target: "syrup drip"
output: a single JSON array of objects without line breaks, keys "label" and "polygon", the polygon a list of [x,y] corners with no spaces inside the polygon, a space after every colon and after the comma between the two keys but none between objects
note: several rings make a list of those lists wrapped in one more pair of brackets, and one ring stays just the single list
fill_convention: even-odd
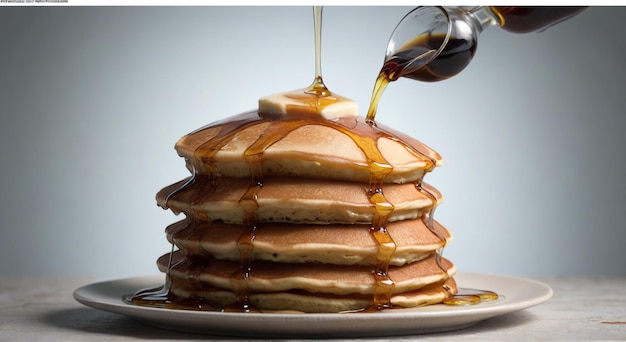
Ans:
[{"label": "syrup drip", "polygon": [[459,288],[456,294],[444,300],[442,304],[459,306],[460,305],[471,305],[481,303],[479,302],[491,301],[495,300],[499,298],[498,294],[492,291],[475,289],[463,288]]},{"label": "syrup drip", "polygon": [[[186,157],[185,162],[188,168],[191,170],[192,174],[181,186],[175,189],[171,192],[170,192],[166,198],[165,202],[164,209],[168,209],[169,208],[168,203],[171,197],[176,194],[180,192],[193,184],[196,180],[197,172],[194,166],[190,163],[188,159]],[[175,213],[178,214],[180,213]]]},{"label": "syrup drip", "polygon": [[132,295],[124,296],[123,299],[127,302],[138,305],[160,307],[165,307],[172,302],[170,287],[171,280],[169,272],[172,266],[172,259],[175,249],[174,242],[171,245],[171,251],[169,257],[165,284],[159,287],[142,289]]},{"label": "syrup drip", "polygon": [[375,213],[370,233],[376,243],[378,248],[377,255],[377,264],[376,269],[372,272],[376,285],[374,293],[372,306],[378,309],[387,308],[391,307],[391,297],[395,288],[395,284],[388,274],[389,263],[396,249],[396,245],[386,228],[389,217],[395,208],[384,196],[382,192],[382,188],[376,188],[374,191],[370,190],[370,202],[374,205]]},{"label": "syrup drip", "polygon": [[251,258],[250,258],[253,248],[253,244],[256,234],[257,227],[253,226],[244,234],[239,238],[237,243],[240,253],[240,267],[236,272],[232,274],[230,280],[237,299],[236,303],[226,308],[225,311],[229,311],[250,312],[257,311],[249,302],[249,295],[248,280],[252,269],[251,266]]},{"label": "syrup drip", "polygon": [[[170,292],[171,282],[170,271],[173,266],[173,257],[175,250],[175,245],[172,238],[171,249],[168,260],[168,264],[165,284],[160,287],[142,289],[131,295],[124,296],[123,298],[126,302],[138,305],[160,307],[167,307],[172,304],[173,296]],[[187,218],[186,220],[178,222],[169,226],[166,230],[166,233],[172,234],[172,236],[176,235],[190,226],[191,219]]]},{"label": "syrup drip", "polygon": [[[237,309],[244,312],[256,311],[249,303],[249,295],[248,280],[252,270],[251,261],[251,256],[254,246],[254,242],[257,230],[257,214],[258,210],[257,195],[258,191],[262,186],[261,178],[253,177],[251,183],[246,191],[239,201],[240,206],[244,209],[245,222],[249,229],[238,239],[237,244],[240,254],[240,267],[231,277],[231,283],[238,301],[232,309]],[[250,166],[254,173],[261,169],[257,161],[261,160],[257,158],[247,158],[249,154],[245,152],[246,160],[251,161]],[[255,153],[251,156],[257,156]]]},{"label": "syrup drip", "polygon": [[430,208],[426,214],[422,215],[421,219],[429,230],[442,242],[442,246],[436,251],[435,258],[437,264],[444,276],[444,283],[443,287],[448,293],[448,298],[454,295],[450,286],[446,283],[450,279],[449,277],[448,268],[443,265],[442,260],[443,256],[443,251],[447,243],[447,240],[444,234],[437,229],[434,223],[434,214],[437,204],[436,196],[424,187],[421,181],[415,184],[418,191],[423,193],[427,195],[431,198],[432,204]]}]

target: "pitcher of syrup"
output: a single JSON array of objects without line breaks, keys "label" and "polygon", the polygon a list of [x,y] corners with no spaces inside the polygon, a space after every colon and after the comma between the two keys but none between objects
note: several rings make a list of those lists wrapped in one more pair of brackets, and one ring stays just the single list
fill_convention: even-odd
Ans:
[{"label": "pitcher of syrup", "polygon": [[[475,53],[478,35],[487,27],[496,26],[513,33],[524,33],[540,31],[576,15],[585,9],[585,7],[551,7],[483,6],[471,8],[455,7],[427,7],[415,8],[401,20],[391,36],[386,55],[386,63],[392,61],[400,70],[395,70],[394,78],[405,77],[428,82],[444,80],[457,74],[469,64]],[[422,28],[424,22],[429,24],[433,29],[426,33]],[[424,56],[423,51],[432,51]]]},{"label": "pitcher of syrup", "polygon": [[483,30],[492,26],[499,26],[503,29],[515,33],[524,33],[540,31],[574,16],[583,11],[586,7],[513,7],[482,6],[470,8],[456,7],[422,6],[414,9],[401,19],[390,37],[383,66],[377,78],[367,115],[367,121],[373,124],[379,100],[388,83],[403,77],[428,82],[441,81],[458,74],[471,62],[476,50],[478,37]]}]

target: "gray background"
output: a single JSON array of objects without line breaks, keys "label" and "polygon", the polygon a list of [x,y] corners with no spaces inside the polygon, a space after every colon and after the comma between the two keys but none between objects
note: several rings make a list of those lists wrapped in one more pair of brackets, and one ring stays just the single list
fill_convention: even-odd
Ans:
[{"label": "gray background", "polygon": [[[155,259],[170,249],[162,230],[179,218],[155,206],[154,195],[160,188],[189,175],[172,147],[177,138],[204,124],[257,107],[258,97],[308,86],[314,77],[314,51],[311,7],[227,8],[99,8],[35,8],[0,8],[0,162],[0,274],[45,274],[92,275],[113,278],[157,273]],[[440,189],[447,199],[437,209],[436,217],[456,235],[443,253],[463,271],[533,276],[554,275],[625,275],[623,247],[626,237],[622,216],[626,209],[625,67],[626,31],[620,22],[626,17],[626,8],[593,8],[542,33],[515,35],[493,27],[482,33],[475,61],[458,77],[432,85],[403,79],[391,85],[382,97],[377,120],[422,140],[446,157],[445,164],[425,179]],[[330,89],[358,101],[362,114],[366,111],[374,80],[382,64],[387,38],[408,7],[326,7],[323,15],[323,76]]]}]

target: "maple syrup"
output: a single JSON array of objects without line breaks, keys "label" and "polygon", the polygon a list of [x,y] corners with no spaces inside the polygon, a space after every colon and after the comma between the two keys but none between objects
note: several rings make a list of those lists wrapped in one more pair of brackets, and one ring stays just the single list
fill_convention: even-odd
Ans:
[{"label": "maple syrup", "polygon": [[435,50],[445,42],[446,36],[442,34],[423,35],[416,38],[404,45],[399,52],[387,59],[384,63],[375,82],[374,88],[367,115],[367,122],[374,123],[377,109],[382,94],[389,83],[397,80],[401,77],[427,82],[435,82],[449,78],[459,73],[471,62],[476,50],[476,39],[470,38],[450,37],[438,57],[424,66],[411,71],[410,62],[417,57],[429,51]]},{"label": "maple syrup", "polygon": [[559,23],[578,14],[588,7],[573,7],[561,6],[555,7],[545,6],[535,7],[513,6],[492,6],[491,9],[500,19],[500,25],[502,29],[515,33],[528,33],[542,30]]},{"label": "maple syrup", "polygon": [[[497,22],[502,29],[515,33],[526,33],[543,30],[572,17],[583,11],[587,7],[567,7],[563,6],[555,7],[491,6],[489,17],[497,16],[497,21],[486,20],[478,24],[474,22],[465,23],[465,29],[473,30],[472,34],[449,36],[446,42],[446,34],[423,34],[404,44],[391,56],[386,59],[376,80],[367,115],[367,122],[374,123],[375,117],[379,100],[388,84],[402,77],[425,82],[431,82],[440,81],[454,76],[463,70],[471,61],[476,51],[477,41],[477,36],[484,28]],[[437,56],[425,65],[411,70],[410,62],[429,51],[436,51],[442,46],[444,47]],[[466,12],[468,13],[485,8],[478,7]],[[458,8],[449,10],[459,12]]]}]

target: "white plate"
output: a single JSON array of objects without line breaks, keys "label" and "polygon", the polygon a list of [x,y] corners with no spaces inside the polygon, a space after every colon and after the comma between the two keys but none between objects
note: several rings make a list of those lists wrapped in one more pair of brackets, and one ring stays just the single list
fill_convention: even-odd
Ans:
[{"label": "white plate", "polygon": [[318,314],[230,313],[176,310],[146,307],[127,304],[122,300],[122,296],[143,288],[160,286],[164,281],[164,275],[123,279],[91,284],[77,289],[74,293],[74,298],[82,304],[99,309],[130,316],[157,327],[180,331],[221,335],[255,337],[362,337],[404,335],[448,331],[468,327],[482,320],[527,308],[541,303],[551,298],[553,290],[545,284],[532,280],[517,277],[468,273],[458,273],[455,278],[460,287],[490,290],[499,294],[501,298],[494,301],[464,306],[436,305],[407,309],[384,310],[376,313],[330,313]]}]

